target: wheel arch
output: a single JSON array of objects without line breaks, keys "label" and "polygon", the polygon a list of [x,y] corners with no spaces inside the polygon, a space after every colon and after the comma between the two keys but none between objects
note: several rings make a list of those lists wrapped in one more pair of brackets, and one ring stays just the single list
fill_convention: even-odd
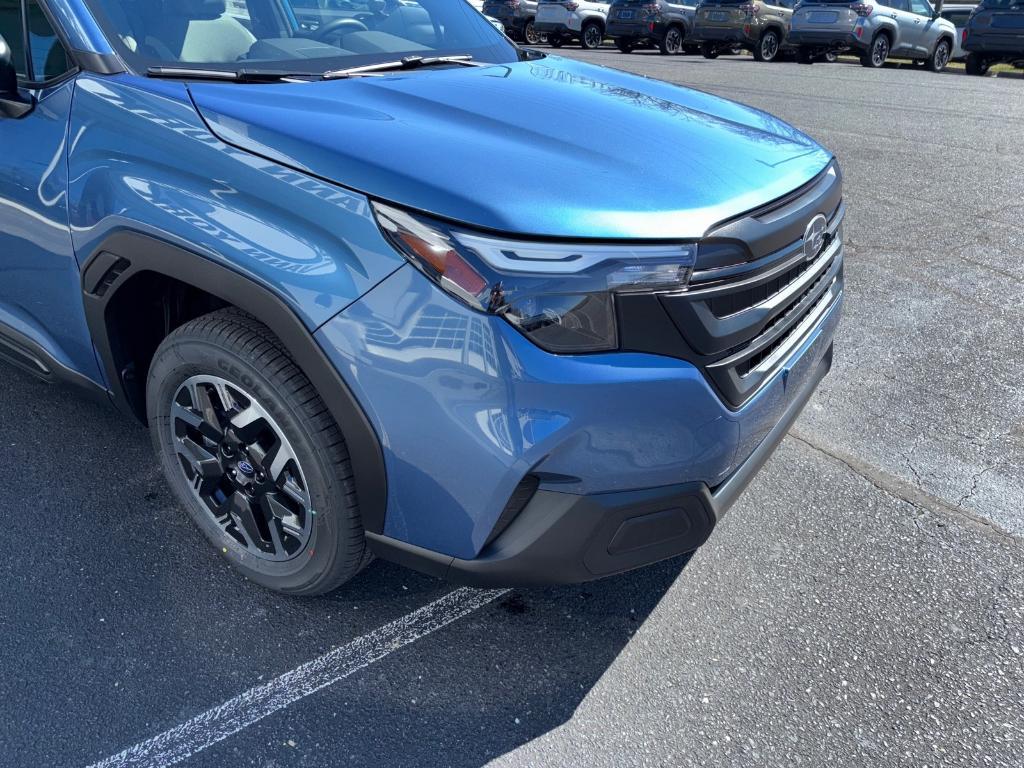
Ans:
[{"label": "wheel arch", "polygon": [[[82,291],[87,322],[116,407],[145,422],[145,382],[155,346],[175,327],[207,311],[231,305],[257,317],[273,333],[320,394],[348,443],[360,509],[366,531],[383,532],[387,492],[385,466],[380,440],[358,401],[317,343],[310,330],[287,304],[268,288],[243,275],[183,247],[138,232],[121,230],[107,237],[86,260],[82,272]],[[173,288],[176,299],[183,292],[190,304],[175,316],[167,296],[161,296],[162,328],[143,328],[144,324],[153,320],[155,297],[152,291]]]}]

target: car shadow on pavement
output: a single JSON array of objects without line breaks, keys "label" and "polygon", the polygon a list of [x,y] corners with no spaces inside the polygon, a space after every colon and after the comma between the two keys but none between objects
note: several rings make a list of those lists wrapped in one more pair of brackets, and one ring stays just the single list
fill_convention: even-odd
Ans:
[{"label": "car shadow on pavement", "polygon": [[[0,740],[18,765],[85,765],[149,738],[403,616],[452,591],[452,585],[379,561],[341,590],[320,598],[290,598],[267,592],[237,575],[198,532],[167,491],[144,429],[103,405],[3,367],[0,415],[0,524],[17,535],[18,556],[0,560],[5,610],[0,632],[8,672],[0,678]],[[626,647],[686,564],[680,557],[639,571],[583,585],[511,591],[490,604],[192,757],[187,765],[480,765],[566,722]]]}]

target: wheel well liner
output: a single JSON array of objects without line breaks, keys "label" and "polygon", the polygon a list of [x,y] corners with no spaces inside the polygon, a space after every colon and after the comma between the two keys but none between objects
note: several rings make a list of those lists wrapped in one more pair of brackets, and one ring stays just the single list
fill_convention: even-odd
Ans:
[{"label": "wheel well liner", "polygon": [[[138,401],[137,388],[145,386],[145,371],[137,371],[134,379],[129,375],[131,363],[118,333],[115,301],[119,295],[127,301],[133,298],[119,292],[127,286],[163,278],[210,297],[210,307],[233,305],[255,316],[273,332],[321,396],[341,430],[348,445],[362,519],[367,532],[383,532],[387,493],[385,465],[379,439],[361,406],[303,322],[278,296],[252,279],[189,250],[151,236],[123,230],[107,237],[86,261],[82,276],[83,299],[87,321],[117,408],[145,421],[145,406]],[[170,331],[164,326],[162,335]]]}]

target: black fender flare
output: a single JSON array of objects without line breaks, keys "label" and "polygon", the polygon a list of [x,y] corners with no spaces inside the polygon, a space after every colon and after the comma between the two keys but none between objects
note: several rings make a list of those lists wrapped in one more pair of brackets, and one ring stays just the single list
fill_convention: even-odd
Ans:
[{"label": "black fender flare", "polygon": [[87,322],[111,390],[111,396],[118,409],[138,418],[140,414],[130,400],[117,366],[106,310],[117,293],[134,275],[151,272],[173,279],[214,296],[255,316],[275,334],[320,394],[345,437],[352,464],[358,502],[365,530],[372,533],[383,533],[387,499],[386,472],[380,440],[362,407],[305,325],[288,305],[269,289],[244,275],[185,248],[151,236],[132,231],[120,231],[107,237],[86,261],[82,271],[83,300]]}]

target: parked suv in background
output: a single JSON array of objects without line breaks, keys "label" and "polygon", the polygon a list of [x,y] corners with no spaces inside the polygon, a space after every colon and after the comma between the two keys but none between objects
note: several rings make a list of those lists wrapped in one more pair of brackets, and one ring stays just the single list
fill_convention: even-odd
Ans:
[{"label": "parked suv in background", "polygon": [[530,45],[535,45],[541,42],[541,36],[535,31],[535,20],[538,8],[538,0],[485,0],[482,9],[484,15],[497,20],[503,24],[506,32],[510,37],[523,41]]},{"label": "parked suv in background", "polygon": [[982,0],[969,20],[963,35],[963,46],[968,52],[966,65],[967,73],[973,75],[986,75],[993,64],[1004,62],[1013,63],[1019,67],[1024,67],[1024,0]]},{"label": "parked suv in background", "polygon": [[863,67],[880,68],[890,57],[924,61],[933,72],[943,70],[952,56],[956,32],[952,23],[940,17],[926,0],[855,0],[803,0],[792,19],[789,40],[798,47],[800,60],[808,63],[822,51],[839,52],[852,49],[859,55]]},{"label": "parked suv in background", "polygon": [[[37,0],[6,0],[0,14],[0,356],[45,381],[75,383],[149,425],[155,450],[171,490],[218,554],[258,584],[294,594],[324,593],[351,578],[376,555],[440,576],[478,585],[585,581],[697,549],[775,449],[830,368],[843,297],[842,175],[832,155],[799,131],[762,112],[694,90],[518,48],[463,1],[346,2],[345,13],[297,24],[290,0],[131,0],[61,1],[58,17]],[[114,526],[109,544],[131,557],[130,527]],[[597,132],[587,152],[566,151],[568,137]]]},{"label": "parked suv in background", "polygon": [[976,6],[972,4],[942,4],[941,16],[955,26],[955,33],[953,51],[951,55],[951,60],[961,60],[966,58],[967,52],[963,49],[962,44],[967,23]]},{"label": "parked suv in background", "polygon": [[612,37],[619,50],[626,54],[637,48],[652,45],[658,47],[662,54],[680,54],[686,47],[693,27],[695,7],[663,0],[614,0],[611,4],[608,16],[606,35]]},{"label": "parked suv in background", "polygon": [[592,2],[588,0],[539,0],[536,28],[539,33],[547,35],[549,44],[556,48],[571,40],[579,40],[583,49],[595,49],[601,46],[605,35],[609,6],[609,2]]},{"label": "parked suv in background", "polygon": [[786,48],[789,21],[793,13],[795,0],[778,0],[768,3],[757,0],[706,0],[697,7],[693,38],[700,42],[703,55],[707,58],[714,58],[737,47],[751,51],[758,61],[775,61]]}]

